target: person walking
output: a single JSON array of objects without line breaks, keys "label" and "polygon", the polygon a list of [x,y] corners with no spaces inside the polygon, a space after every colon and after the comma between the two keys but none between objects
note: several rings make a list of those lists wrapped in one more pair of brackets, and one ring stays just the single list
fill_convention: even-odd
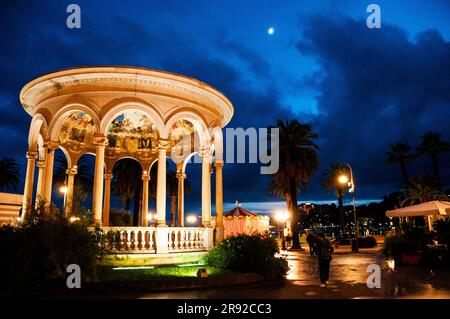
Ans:
[{"label": "person walking", "polygon": [[330,263],[332,259],[332,254],[334,250],[329,240],[325,238],[324,234],[320,233],[316,237],[315,241],[316,245],[315,251],[318,257],[319,270],[320,274],[320,280],[321,282],[320,287],[323,288],[327,286],[328,284],[330,268]]},{"label": "person walking", "polygon": [[311,230],[309,230],[307,235],[306,240],[309,246],[310,255],[312,258],[315,254],[314,250],[315,242],[315,236],[313,231]]}]

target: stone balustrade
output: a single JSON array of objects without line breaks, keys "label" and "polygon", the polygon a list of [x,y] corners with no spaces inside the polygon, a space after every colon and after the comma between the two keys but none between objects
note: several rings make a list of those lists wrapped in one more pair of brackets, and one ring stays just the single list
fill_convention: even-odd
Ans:
[{"label": "stone balustrade", "polygon": [[107,235],[107,247],[111,252],[118,253],[143,253],[156,254],[201,251],[209,251],[213,246],[213,228],[205,227],[101,227],[102,231]]}]

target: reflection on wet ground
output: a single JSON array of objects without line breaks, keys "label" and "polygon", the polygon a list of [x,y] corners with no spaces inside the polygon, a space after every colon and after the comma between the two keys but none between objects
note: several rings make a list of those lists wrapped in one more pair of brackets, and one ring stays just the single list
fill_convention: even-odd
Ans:
[{"label": "reflection on wet ground", "polygon": [[[301,298],[450,298],[450,278],[449,273],[437,273],[432,274],[420,268],[410,267],[403,267],[393,273],[389,268],[385,259],[378,250],[373,249],[356,253],[348,251],[336,251],[331,264],[330,283],[327,288],[320,288],[316,257],[310,257],[306,251],[294,252],[289,251],[281,253],[288,261],[290,268],[285,282],[268,282],[242,286],[212,289],[207,289],[162,293],[150,293],[138,297],[143,298],[240,298],[244,299],[259,298],[282,299]],[[371,264],[376,264],[380,266],[381,272],[381,288],[368,288],[367,279],[370,274],[366,268]]]}]

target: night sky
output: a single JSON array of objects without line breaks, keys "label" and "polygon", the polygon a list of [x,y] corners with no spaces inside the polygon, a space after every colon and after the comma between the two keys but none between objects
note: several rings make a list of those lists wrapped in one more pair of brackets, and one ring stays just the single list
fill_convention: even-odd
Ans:
[{"label": "night sky", "polygon": [[[346,161],[353,166],[358,185],[358,199],[378,199],[390,192],[400,189],[402,184],[400,168],[386,163],[386,153],[390,144],[401,141],[417,147],[420,135],[431,130],[440,131],[449,142],[450,97],[450,1],[163,1],[84,1],[2,1],[0,25],[1,35],[0,66],[0,156],[13,157],[21,163],[24,180],[28,128],[31,119],[19,103],[19,92],[23,85],[39,75],[67,67],[101,65],[128,65],[160,69],[195,77],[216,87],[232,101],[236,112],[228,127],[267,127],[279,119],[295,118],[311,125],[319,135],[320,170],[300,196],[301,201],[334,200],[334,193],[325,191],[321,186],[322,173],[331,163]],[[259,165],[227,164],[224,169],[224,200],[229,203],[279,200],[267,194],[268,177],[259,173]],[[200,164],[187,170],[194,191],[186,197],[188,211],[200,205]],[[373,2],[381,5],[382,29],[368,29],[366,25],[366,6]],[[66,6],[75,2],[81,6],[81,29],[67,29],[66,24]],[[409,174],[432,174],[431,160],[427,157],[421,157],[408,167]],[[450,154],[443,154],[439,159],[442,179],[448,187],[450,181]],[[264,209],[270,206],[265,204],[249,207]],[[271,36],[267,31],[271,26],[275,31]]]}]

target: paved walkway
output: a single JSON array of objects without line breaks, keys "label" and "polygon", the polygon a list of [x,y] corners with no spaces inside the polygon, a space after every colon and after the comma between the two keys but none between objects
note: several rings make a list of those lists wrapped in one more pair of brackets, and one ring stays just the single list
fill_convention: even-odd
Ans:
[{"label": "paved walkway", "polygon": [[[283,257],[287,258],[290,268],[285,283],[264,283],[217,289],[204,289],[163,293],[153,293],[137,296],[139,298],[184,298],[188,299],[199,298],[213,299],[240,298],[244,299],[259,298],[282,299],[313,298],[450,298],[450,273],[437,273],[431,274],[422,269],[405,267],[394,273],[388,270],[387,263],[384,257],[380,254],[379,249],[365,249],[353,254],[347,247],[340,247],[335,253],[331,264],[330,285],[326,288],[320,288],[316,257],[310,257],[308,252],[304,251],[296,252],[282,252]],[[366,267],[374,263],[381,267],[381,288],[367,288],[367,282],[368,273]]]}]

